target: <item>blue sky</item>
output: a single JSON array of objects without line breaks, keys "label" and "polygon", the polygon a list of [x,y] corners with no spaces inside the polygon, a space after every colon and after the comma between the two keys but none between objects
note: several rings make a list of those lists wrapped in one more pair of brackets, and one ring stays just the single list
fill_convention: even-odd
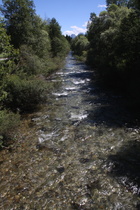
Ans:
[{"label": "blue sky", "polygon": [[[58,22],[60,24],[62,33],[71,35],[72,34],[84,33],[86,30],[86,24],[89,19],[90,15],[91,12],[95,12],[98,15],[101,11],[105,10],[106,0],[34,0],[34,2],[36,9],[36,13],[43,19],[53,18],[54,16]],[[0,0],[0,5],[2,1]]]}]

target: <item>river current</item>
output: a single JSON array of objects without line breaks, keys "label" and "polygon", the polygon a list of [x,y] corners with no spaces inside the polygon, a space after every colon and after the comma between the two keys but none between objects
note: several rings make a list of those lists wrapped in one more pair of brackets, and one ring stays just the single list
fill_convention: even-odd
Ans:
[{"label": "river current", "polygon": [[77,61],[69,54],[67,58],[65,67],[52,75],[46,82],[50,83],[53,87],[47,97],[47,103],[38,111],[27,116],[13,145],[8,149],[0,151],[0,175],[1,179],[0,184],[0,209],[5,210],[12,210],[16,209],[20,210],[70,210],[74,209],[87,210],[97,210],[101,209],[112,210],[133,210],[140,209],[140,144],[140,131],[137,125],[137,119],[133,118],[125,108],[123,97],[104,90],[97,84],[94,72],[84,64]]}]

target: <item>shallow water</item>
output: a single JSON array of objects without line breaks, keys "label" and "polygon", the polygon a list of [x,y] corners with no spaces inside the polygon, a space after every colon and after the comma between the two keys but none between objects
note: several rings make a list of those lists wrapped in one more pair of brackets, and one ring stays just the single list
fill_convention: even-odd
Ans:
[{"label": "shallow water", "polygon": [[139,153],[140,149],[139,127],[136,126],[137,120],[131,116],[124,106],[124,100],[122,97],[103,90],[96,84],[94,72],[83,64],[78,62],[70,55],[66,58],[66,64],[65,68],[52,75],[46,82],[53,83],[54,87],[48,96],[48,102],[37,112],[26,117],[14,144],[12,148],[0,152],[0,162],[1,166],[0,173],[1,178],[0,185],[0,209],[42,209],[47,210],[51,209],[64,210],[79,209],[84,210],[88,209],[127,210],[140,209],[139,186],[140,188],[140,157]]}]

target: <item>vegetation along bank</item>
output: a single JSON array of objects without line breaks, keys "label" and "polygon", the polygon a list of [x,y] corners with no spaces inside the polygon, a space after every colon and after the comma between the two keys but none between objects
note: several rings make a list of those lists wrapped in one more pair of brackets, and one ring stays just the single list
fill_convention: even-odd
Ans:
[{"label": "vegetation along bank", "polygon": [[61,32],[61,28],[55,18],[46,20],[42,20],[36,13],[34,4],[32,0],[15,0],[11,1],[3,0],[0,9],[1,14],[0,23],[0,144],[3,145],[3,141],[11,136],[11,131],[17,127],[20,121],[20,114],[25,112],[34,110],[39,104],[46,101],[46,92],[49,91],[49,84],[44,80],[39,78],[45,78],[54,71],[61,68],[63,64],[66,55],[70,49],[68,42]]},{"label": "vegetation along bank", "polygon": [[132,107],[138,108],[140,104],[140,39],[140,0],[106,0],[107,7],[106,11],[102,11],[98,17],[95,13],[91,13],[86,36],[81,34],[72,40],[72,48],[75,55],[82,60],[86,61],[89,65],[93,67],[102,82],[107,86],[123,93],[128,97],[129,103]]}]

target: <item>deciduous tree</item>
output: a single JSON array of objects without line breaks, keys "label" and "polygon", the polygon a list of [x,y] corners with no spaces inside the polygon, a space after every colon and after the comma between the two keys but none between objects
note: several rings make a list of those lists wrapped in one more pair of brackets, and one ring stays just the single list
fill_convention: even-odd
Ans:
[{"label": "deciduous tree", "polygon": [[34,5],[32,0],[11,0],[13,1],[7,0],[2,0],[3,4],[0,9],[5,18],[5,22],[8,34],[11,36],[11,41],[14,46],[14,47],[18,48],[23,44],[28,44],[29,40],[29,37],[32,36],[31,32],[33,32],[34,26],[34,18],[35,12]]}]

